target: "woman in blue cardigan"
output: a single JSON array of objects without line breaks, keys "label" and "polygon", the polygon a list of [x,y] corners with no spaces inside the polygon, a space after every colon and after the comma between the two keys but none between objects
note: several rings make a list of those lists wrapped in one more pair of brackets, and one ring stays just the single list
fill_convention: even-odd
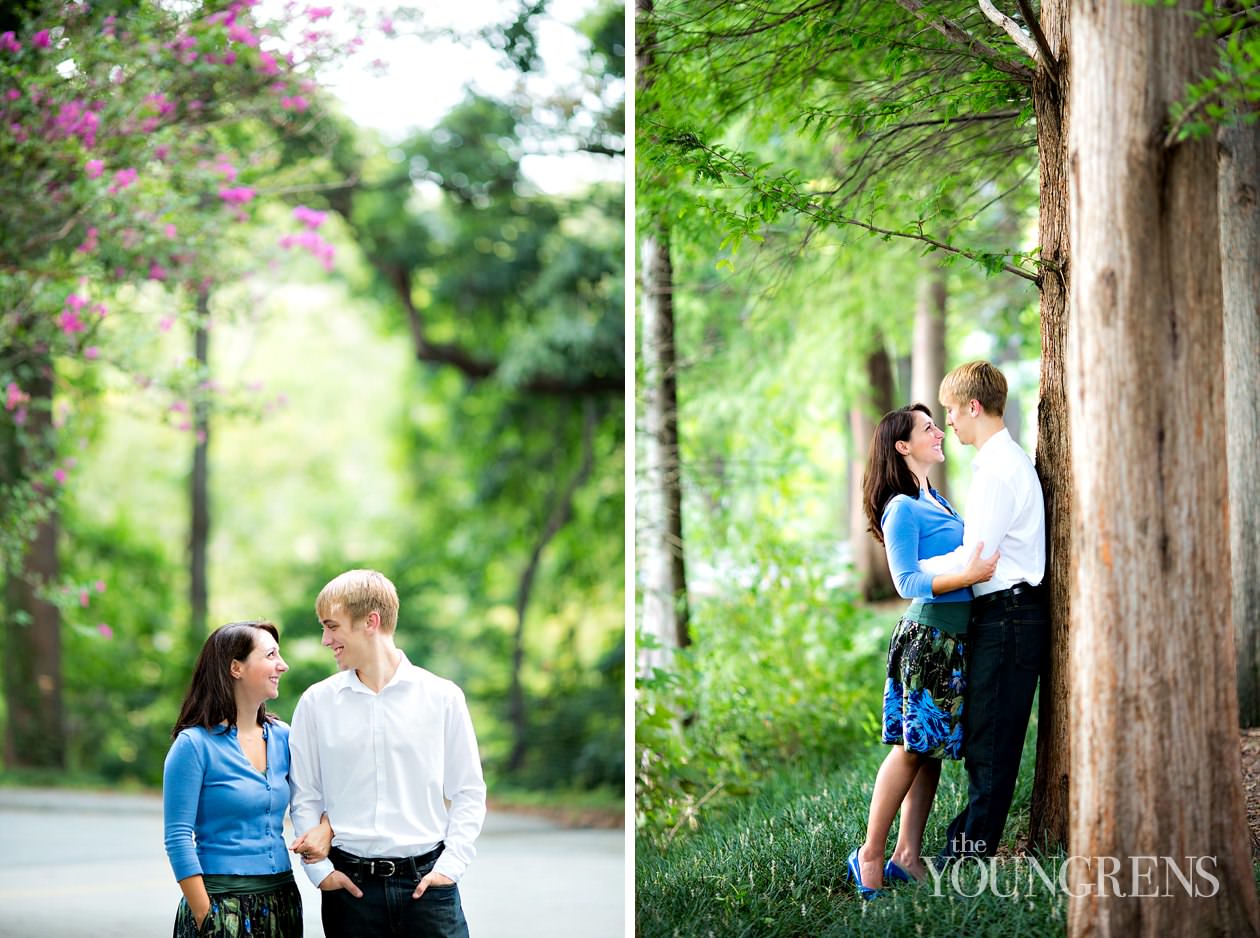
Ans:
[{"label": "woman in blue cardigan", "polygon": [[[991,578],[999,555],[981,559],[979,545],[962,573],[933,576],[919,571],[918,560],[955,550],[963,541],[963,520],[929,483],[928,471],[944,461],[943,436],[925,405],[913,404],[885,415],[876,427],[863,484],[863,502],[871,533],[885,545],[891,574],[900,595],[912,600],[893,633],[888,654],[883,709],[883,742],[892,746],[877,775],[870,807],[866,840],[848,856],[849,873],[864,898],[873,898],[884,880],[920,879],[926,872],[921,859],[923,834],[939,780],[942,758],[961,758],[963,698],[965,683],[965,639],[972,595],[970,585]],[[886,864],[883,856],[891,824],[900,808],[901,820],[896,848]]]},{"label": "woman in blue cardigan", "polygon": [[280,655],[277,629],[273,623],[257,620],[226,624],[209,635],[196,662],[191,685],[172,733],[174,742],[165,761],[163,790],[166,852],[183,894],[176,916],[173,938],[200,938],[213,934],[260,938],[295,938],[303,933],[301,903],[283,836],[283,819],[290,799],[288,726],[266,711],[266,701],[277,697],[280,678],[288,668]]}]

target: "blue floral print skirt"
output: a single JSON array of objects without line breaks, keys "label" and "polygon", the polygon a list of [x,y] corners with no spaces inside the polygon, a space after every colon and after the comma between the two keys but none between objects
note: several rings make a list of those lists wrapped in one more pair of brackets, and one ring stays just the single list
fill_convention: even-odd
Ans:
[{"label": "blue floral print skirt", "polygon": [[882,741],[887,744],[902,744],[906,750],[932,758],[961,759],[963,754],[963,718],[966,681],[964,637],[903,617],[891,637],[887,661],[887,678],[884,691]]}]

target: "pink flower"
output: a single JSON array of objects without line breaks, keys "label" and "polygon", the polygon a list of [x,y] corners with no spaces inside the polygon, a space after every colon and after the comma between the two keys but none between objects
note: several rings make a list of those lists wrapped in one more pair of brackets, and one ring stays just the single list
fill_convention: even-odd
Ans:
[{"label": "pink flower", "polygon": [[309,103],[304,96],[299,95],[291,97],[284,97],[281,102],[282,109],[291,109],[298,112],[304,112],[309,108]]},{"label": "pink flower", "polygon": [[258,71],[264,75],[269,76],[278,74],[280,70],[275,57],[268,52],[262,51],[259,55],[260,65]]},{"label": "pink flower", "polygon": [[88,300],[76,293],[71,292],[66,298],[65,305],[77,312],[88,304]]},{"label": "pink flower", "polygon": [[131,185],[138,177],[138,173],[136,169],[132,168],[126,168],[115,173],[113,182],[107,191],[112,195]]},{"label": "pink flower", "polygon": [[[79,602],[81,607],[86,608],[89,604],[90,597],[87,590],[81,590],[79,594]],[[64,478],[60,480],[64,482]]]},{"label": "pink flower", "polygon": [[389,36],[394,35],[395,31],[394,25],[391,19],[386,17],[381,19],[378,24],[381,31],[384,35]]},{"label": "pink flower", "polygon": [[10,88],[6,94],[8,100],[13,101],[17,100],[21,98],[21,91],[15,88]]},{"label": "pink flower", "polygon": [[176,225],[172,223],[168,223],[164,228],[164,234],[169,239],[174,239],[177,234],[177,230]]},{"label": "pink flower", "polygon": [[98,580],[94,584],[94,588],[97,593],[104,593],[106,590],[106,584],[104,580]]},{"label": "pink flower", "polygon": [[85,358],[89,360],[95,360],[99,358],[100,352],[99,348],[95,346],[89,346],[85,348],[83,353]]},{"label": "pink flower", "polygon": [[257,46],[259,41],[257,37],[246,27],[240,24],[233,24],[228,29],[227,33],[229,40],[242,43],[248,46]]},{"label": "pink flower", "polygon": [[148,274],[148,279],[159,281],[164,281],[168,275],[168,271],[160,264],[155,259],[151,264]]},{"label": "pink flower", "polygon": [[186,401],[178,400],[172,403],[169,408],[169,412],[180,413],[188,413],[188,405]]},{"label": "pink flower", "polygon": [[50,34],[48,30],[41,30],[32,36],[31,41],[33,46],[40,48],[48,48],[51,43]]},{"label": "pink flower", "polygon": [[58,324],[61,329],[67,336],[86,331],[87,326],[74,310],[67,309],[62,311],[58,319]]},{"label": "pink flower", "polygon": [[102,174],[104,170],[104,161],[99,159],[92,159],[87,161],[86,166],[86,173],[89,179],[94,179],[99,178]]},{"label": "pink flower", "polygon": [[223,56],[223,63],[226,65],[231,65],[235,64],[237,57],[236,51],[228,50]]},{"label": "pink flower", "polygon": [[310,20],[315,21],[325,18],[331,17],[333,13],[333,7],[308,7],[306,13]]},{"label": "pink flower", "polygon": [[159,320],[159,328],[161,332],[168,332],[172,328],[174,321],[173,317],[166,316]]},{"label": "pink flower", "polygon": [[109,625],[105,623],[99,623],[97,626],[97,630],[105,639],[113,639],[114,633]]},{"label": "pink flower", "polygon": [[163,144],[155,148],[154,155],[157,160],[164,161],[170,153],[170,146]]},{"label": "pink flower", "polygon": [[205,430],[199,429],[196,434],[196,440],[198,444],[205,444],[207,437]]},{"label": "pink flower", "polygon": [[29,394],[23,393],[16,383],[10,382],[7,387],[6,392],[6,401],[5,406],[7,411],[12,411],[21,404],[30,400]]},{"label": "pink flower", "polygon": [[0,50],[16,53],[21,51],[22,47],[21,43],[17,41],[14,31],[6,31],[0,35]]},{"label": "pink flower", "polygon": [[314,230],[319,228],[327,218],[327,213],[314,210],[302,205],[298,205],[293,211],[294,218],[310,229]]},{"label": "pink flower", "polygon": [[236,187],[221,189],[218,194],[223,201],[229,204],[234,204],[241,205],[253,199],[256,193],[255,189],[251,187]]}]

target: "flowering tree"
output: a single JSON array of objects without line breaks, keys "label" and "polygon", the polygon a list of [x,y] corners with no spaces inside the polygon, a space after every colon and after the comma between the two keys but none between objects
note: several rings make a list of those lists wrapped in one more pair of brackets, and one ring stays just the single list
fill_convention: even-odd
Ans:
[{"label": "flowering tree", "polygon": [[[93,368],[129,368],[126,350],[112,339],[117,318],[141,316],[132,286],[165,291],[171,313],[151,324],[153,330],[169,329],[176,317],[204,326],[208,297],[218,277],[241,275],[223,264],[224,248],[252,217],[264,184],[281,163],[281,141],[313,120],[316,69],[346,45],[328,26],[334,8],[288,4],[283,22],[264,24],[257,18],[253,0],[238,0],[224,7],[183,12],[145,1],[109,13],[86,4],[46,4],[32,20],[0,32],[0,192],[7,208],[0,235],[0,543],[6,575],[6,761],[11,765],[61,765],[63,758],[58,596],[71,603],[93,591],[58,590],[56,495],[74,466],[58,445],[68,434],[61,402],[71,403],[93,384]],[[318,233],[320,216],[302,210],[284,247],[308,250],[329,265],[332,251]],[[204,441],[205,425],[180,395],[178,407],[189,413],[182,426]],[[212,393],[204,374],[180,378],[188,395]]]}]

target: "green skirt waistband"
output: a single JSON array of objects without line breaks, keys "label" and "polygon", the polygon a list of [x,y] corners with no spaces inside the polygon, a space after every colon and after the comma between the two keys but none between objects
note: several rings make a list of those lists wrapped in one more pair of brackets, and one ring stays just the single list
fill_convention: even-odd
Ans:
[{"label": "green skirt waistband", "polygon": [[940,603],[933,603],[920,600],[913,600],[902,617],[957,635],[966,634],[970,615],[971,601]]},{"label": "green skirt waistband", "polygon": [[230,893],[237,894],[259,894],[273,891],[295,880],[291,869],[280,873],[259,875],[204,874],[203,879],[207,894],[218,895]]}]

